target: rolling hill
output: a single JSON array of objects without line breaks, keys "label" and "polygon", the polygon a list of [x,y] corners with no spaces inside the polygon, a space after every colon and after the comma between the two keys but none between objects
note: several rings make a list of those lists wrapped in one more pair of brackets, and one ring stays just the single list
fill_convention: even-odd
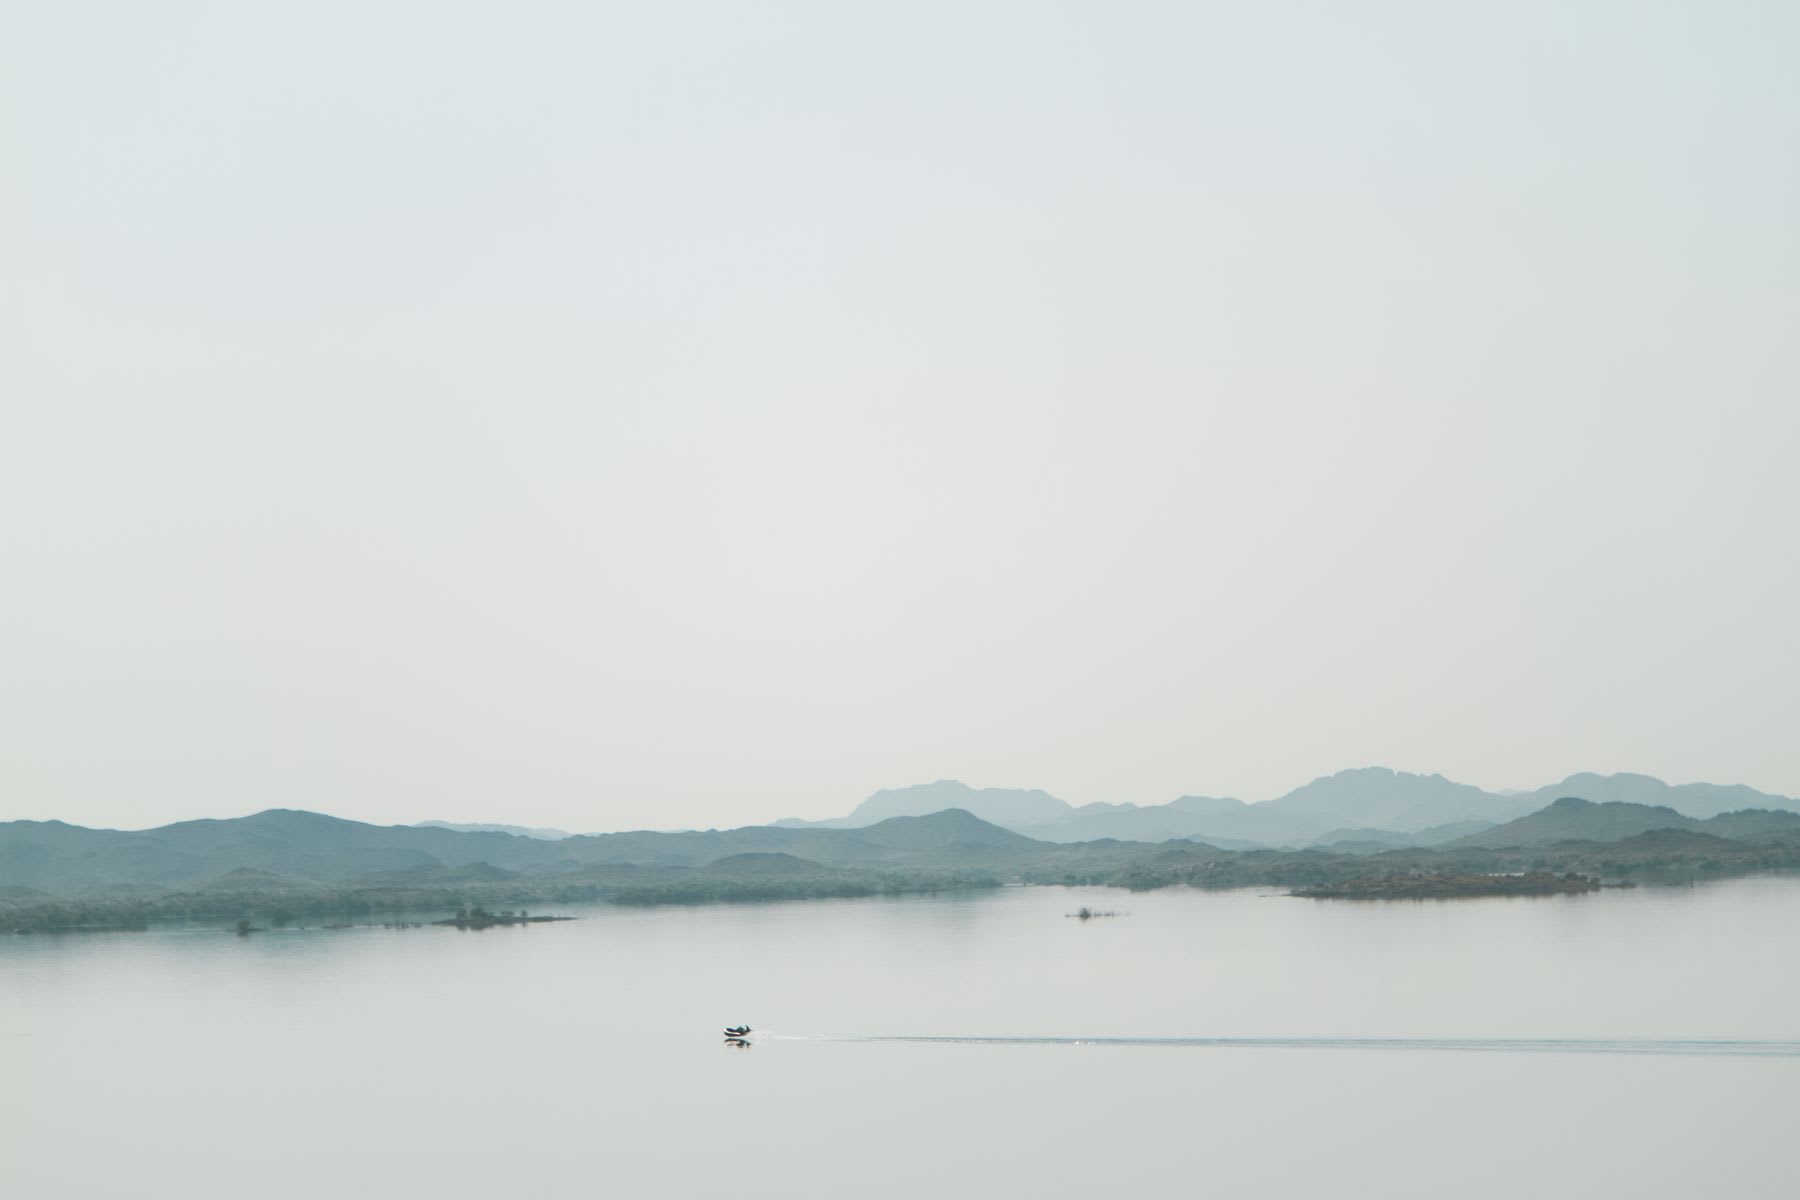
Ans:
[{"label": "rolling hill", "polygon": [[1647,775],[1582,773],[1535,790],[1515,793],[1491,792],[1444,778],[1368,766],[1321,777],[1270,800],[1250,804],[1231,797],[1184,796],[1162,805],[1096,803],[1074,806],[1042,790],[974,788],[953,780],[877,792],[845,817],[815,822],[788,820],[775,823],[788,828],[859,828],[886,817],[959,807],[987,821],[1041,841],[1066,844],[1108,839],[1158,842],[1178,838],[1199,839],[1230,848],[1296,848],[1351,843],[1365,849],[1437,844],[1533,813],[1568,795],[1592,801],[1666,806],[1686,817],[1701,819],[1745,809],[1800,812],[1800,802],[1739,785],[1685,784],[1672,786]]},{"label": "rolling hill", "polygon": [[217,887],[221,880],[239,879],[247,890],[278,886],[399,886],[568,875],[590,867],[622,865],[686,869],[745,854],[784,855],[829,867],[894,867],[1008,861],[1029,854],[1038,843],[959,810],[889,820],[853,830],[756,826],[732,830],[618,833],[549,840],[503,834],[413,826],[379,826],[296,810],[271,810],[243,818],[186,822],[144,831],[95,830],[56,822],[0,823],[0,885],[66,895],[105,891],[148,892]]},{"label": "rolling hill", "polygon": [[1672,808],[1615,801],[1596,803],[1576,797],[1564,797],[1525,817],[1452,841],[1448,846],[1492,849],[1530,846],[1569,841],[1616,842],[1661,830],[1689,832],[1734,840],[1761,835],[1800,835],[1800,814],[1781,811],[1749,810],[1699,819],[1685,815]]}]

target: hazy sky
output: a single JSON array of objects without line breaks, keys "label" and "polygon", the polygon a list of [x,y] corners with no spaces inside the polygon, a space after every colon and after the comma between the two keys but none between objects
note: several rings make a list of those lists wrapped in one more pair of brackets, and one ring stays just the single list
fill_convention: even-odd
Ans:
[{"label": "hazy sky", "polygon": [[1538,785],[1584,768],[1800,790],[1800,14],[1793,3],[572,4],[59,3],[6,4],[0,44],[0,815],[128,826],[294,805],[387,822],[446,816],[605,830],[840,814],[873,789],[939,778],[1153,804],[1189,791],[1262,799],[1340,767],[1379,763],[1497,787]]}]

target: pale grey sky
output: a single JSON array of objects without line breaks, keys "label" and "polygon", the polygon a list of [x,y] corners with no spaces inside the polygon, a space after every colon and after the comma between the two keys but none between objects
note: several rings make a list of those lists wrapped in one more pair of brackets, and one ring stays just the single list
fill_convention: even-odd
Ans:
[{"label": "pale grey sky", "polygon": [[751,4],[160,3],[9,3],[0,21],[0,815],[131,826],[286,805],[387,822],[442,817],[600,828],[722,824],[841,813],[873,789],[944,777],[1146,804],[1194,791],[1264,799],[1323,772],[1375,762],[1501,788],[1620,768],[1800,793],[1800,70],[1800,6],[1785,3]]}]

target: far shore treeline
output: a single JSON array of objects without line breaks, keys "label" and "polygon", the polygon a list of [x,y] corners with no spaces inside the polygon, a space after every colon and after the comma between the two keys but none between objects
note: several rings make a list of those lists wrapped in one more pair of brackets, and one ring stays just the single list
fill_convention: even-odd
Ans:
[{"label": "far shore treeline", "polygon": [[1300,848],[1225,848],[1199,840],[1050,842],[1027,837],[958,809],[886,819],[858,828],[780,825],[724,830],[626,833],[554,839],[424,826],[376,826],[309,812],[277,809],[238,819],[195,821],[144,831],[98,830],[54,822],[0,822],[0,930],[140,929],[156,923],[248,921],[257,926],[362,921],[395,914],[482,906],[490,910],[585,902],[641,905],[814,899],[982,889],[1012,884],[1101,885],[1127,888],[1272,886],[1314,890],[1317,895],[1373,894],[1366,881],[1434,876],[1460,879],[1504,873],[1573,874],[1608,882],[1674,882],[1800,868],[1800,813],[1755,808],[1698,819],[1665,807],[1564,797],[1532,813],[1436,845],[1389,847],[1375,841]]}]

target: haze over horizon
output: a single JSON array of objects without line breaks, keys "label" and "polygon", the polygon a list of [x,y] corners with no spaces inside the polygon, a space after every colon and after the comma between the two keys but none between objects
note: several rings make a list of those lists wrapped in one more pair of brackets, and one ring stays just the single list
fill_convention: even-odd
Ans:
[{"label": "haze over horizon", "polygon": [[[378,825],[438,825],[462,827],[491,827],[559,834],[607,834],[642,829],[678,830],[704,828],[731,828],[765,825],[796,818],[796,814],[746,816],[726,824],[683,821],[675,811],[665,823],[655,826],[582,826],[573,828],[525,819],[494,820],[479,813],[442,814],[414,819],[390,820],[320,806],[258,805],[238,811],[204,812],[132,826],[104,826],[125,829],[149,829],[190,820],[239,818],[273,810],[306,811]],[[1189,792],[1155,801],[1097,801],[1120,807],[1157,808],[1179,799],[1204,797],[1232,799],[1253,806],[1286,797],[1314,785],[1355,775],[1382,772],[1416,779],[1440,779],[1451,785],[1472,786],[1497,797],[1551,790],[1579,775],[1600,776],[1614,780],[1633,778],[1669,785],[1734,786],[1743,781],[1703,780],[1659,780],[1640,772],[1579,772],[1529,788],[1488,788],[1477,782],[1449,778],[1438,772],[1406,772],[1378,766],[1351,768],[1301,781],[1277,794],[1252,798],[1231,797],[1219,792]],[[1000,784],[969,784],[965,781],[943,778],[936,780],[922,780],[874,790],[865,795],[846,799],[833,810],[801,815],[800,820],[830,820],[851,815],[860,805],[887,795],[931,789],[932,785],[953,784],[977,791],[1045,793],[1068,805],[1071,814],[1079,813],[1085,805],[1097,803],[1094,799],[1073,800],[1048,789]],[[1370,824],[1351,807],[1340,823],[1347,828]],[[1635,804],[1659,804],[1663,798],[1647,794],[1632,794],[1628,799]],[[1611,793],[1586,797],[1599,800],[1612,798]],[[1781,793],[1759,788],[1755,789],[1780,798]],[[57,817],[69,824],[93,824]],[[1568,795],[1587,795],[1577,789]],[[971,807],[950,803],[948,807]],[[947,805],[932,805],[932,811]]]},{"label": "haze over horizon", "polygon": [[0,152],[6,160],[0,306],[0,816],[133,828],[289,806],[390,824],[438,818],[603,830],[837,816],[876,789],[944,778],[1146,805],[1194,792],[1262,800],[1345,767],[1378,762],[1500,790],[1619,770],[1800,795],[1800,438],[1799,9],[1756,5],[1148,5],[1128,19],[1102,6],[572,6],[313,5],[276,9],[183,3],[14,6],[0,16]]}]

